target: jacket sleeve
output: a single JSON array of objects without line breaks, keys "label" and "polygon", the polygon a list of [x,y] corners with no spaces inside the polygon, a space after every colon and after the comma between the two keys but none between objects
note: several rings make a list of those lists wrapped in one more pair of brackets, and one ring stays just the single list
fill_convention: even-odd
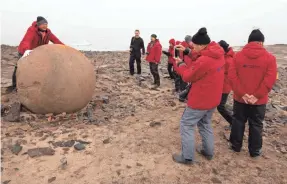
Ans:
[{"label": "jacket sleeve", "polygon": [[51,31],[50,40],[51,42],[55,44],[60,44],[64,45]]},{"label": "jacket sleeve", "polygon": [[142,54],[145,54],[145,48],[143,39],[141,39],[141,44]]},{"label": "jacket sleeve", "polygon": [[178,67],[175,63],[174,66],[174,68],[179,75],[181,76],[183,81],[188,83],[189,82],[193,83],[199,80],[206,75],[206,73],[204,69],[203,63],[200,61],[195,61],[194,64],[188,67],[187,65],[183,65]]},{"label": "jacket sleeve", "polygon": [[21,42],[18,48],[18,52],[23,55],[26,50],[31,50],[32,48],[31,49],[31,44],[33,40],[34,34],[33,30],[29,28],[24,36],[24,37]]},{"label": "jacket sleeve", "polygon": [[132,46],[134,37],[132,37],[131,40],[130,45],[130,49],[134,47]]},{"label": "jacket sleeve", "polygon": [[162,51],[162,53],[169,57],[170,56],[172,55],[170,53],[166,51]]},{"label": "jacket sleeve", "polygon": [[161,45],[159,45],[155,47],[155,59],[154,57],[155,62],[159,63],[161,59],[162,52],[162,48]]},{"label": "jacket sleeve", "polygon": [[231,84],[232,89],[237,95],[242,97],[246,94],[243,88],[242,89],[242,84],[239,79],[236,66],[236,56],[232,62],[230,62],[228,73],[228,78]]},{"label": "jacket sleeve", "polygon": [[276,81],[277,73],[277,67],[276,58],[274,56],[270,56],[272,57],[270,62],[269,63],[267,67],[267,70],[263,80],[260,85],[259,87],[253,95],[257,98],[259,99],[264,97],[264,96],[268,95],[268,94],[271,90]]}]

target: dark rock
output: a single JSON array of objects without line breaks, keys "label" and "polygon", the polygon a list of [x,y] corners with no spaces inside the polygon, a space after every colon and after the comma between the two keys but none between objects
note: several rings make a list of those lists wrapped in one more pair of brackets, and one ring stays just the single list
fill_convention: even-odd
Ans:
[{"label": "dark rock", "polygon": [[150,125],[151,127],[160,126],[161,126],[161,123],[159,122],[151,122]]},{"label": "dark rock", "polygon": [[285,106],[281,108],[283,109],[281,110],[287,111],[287,106]]},{"label": "dark rock", "polygon": [[84,145],[86,144],[76,143],[74,146],[75,149],[79,151],[82,150],[84,150],[86,146]]},{"label": "dark rock", "polygon": [[92,142],[80,140],[76,140],[76,142],[78,142],[82,144],[90,144]]},{"label": "dark rock", "polygon": [[63,158],[62,157],[60,161],[61,163],[61,168],[64,169],[67,167],[68,163],[67,164],[67,159],[68,158],[64,157]]},{"label": "dark rock", "polygon": [[219,178],[214,177],[211,179],[212,183],[221,184],[222,183],[221,180],[217,179]]},{"label": "dark rock", "polygon": [[102,141],[104,142],[102,143],[106,144],[110,143],[110,138],[108,138]]},{"label": "dark rock", "polygon": [[55,147],[72,147],[75,143],[75,141],[73,140],[67,140],[69,141],[64,141],[52,142],[52,145]]},{"label": "dark rock", "polygon": [[20,144],[16,143],[16,144],[12,146],[11,150],[13,154],[17,155],[21,152],[22,148],[22,146]]},{"label": "dark rock", "polygon": [[11,180],[7,180],[2,183],[4,184],[8,184],[12,181]]},{"label": "dark rock", "polygon": [[104,104],[108,104],[109,102],[109,97],[105,96],[102,96],[101,98]]},{"label": "dark rock", "polygon": [[36,157],[44,156],[53,155],[55,154],[55,150],[51,149],[53,148],[48,147],[45,147],[41,148],[37,148],[29,149],[27,152],[28,155],[33,158]]},{"label": "dark rock", "polygon": [[216,175],[220,174],[219,173],[217,169],[216,168],[212,168],[212,172]]},{"label": "dark rock", "polygon": [[138,167],[144,166],[140,163],[136,163],[136,166],[140,166]]},{"label": "dark rock", "polygon": [[11,122],[19,122],[20,120],[20,116],[21,104],[18,102],[14,102],[16,103],[13,103],[10,107],[8,114],[4,117],[4,120]]},{"label": "dark rock", "polygon": [[92,107],[87,107],[86,112],[86,116],[88,121],[91,122],[96,122],[96,120],[94,118],[94,114],[93,116],[94,110]]},{"label": "dark rock", "polygon": [[127,164],[126,168],[131,169],[132,167],[128,165]]},{"label": "dark rock", "polygon": [[48,179],[48,183],[51,183],[56,180],[56,177],[53,177]]}]

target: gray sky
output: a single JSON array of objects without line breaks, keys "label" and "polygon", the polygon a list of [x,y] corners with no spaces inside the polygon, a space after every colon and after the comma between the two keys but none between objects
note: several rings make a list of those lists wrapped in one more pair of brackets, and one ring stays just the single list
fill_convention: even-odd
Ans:
[{"label": "gray sky", "polygon": [[266,39],[266,44],[287,43],[287,0],[191,0],[144,0],[140,1],[124,0],[48,0],[44,1],[34,0],[1,0],[0,11],[1,9],[1,44],[18,45],[28,28],[38,15],[44,16],[48,20],[50,29],[60,40],[69,45],[91,43],[90,48],[97,50],[128,50],[129,43],[135,29],[140,29],[146,45],[150,38],[150,35],[154,33],[158,35],[163,47],[168,47],[168,41],[171,37],[182,41],[186,34],[194,35],[200,27],[205,26],[212,40],[217,41],[223,39],[232,45],[243,45],[245,44],[249,34],[254,27],[260,28],[265,35]]}]

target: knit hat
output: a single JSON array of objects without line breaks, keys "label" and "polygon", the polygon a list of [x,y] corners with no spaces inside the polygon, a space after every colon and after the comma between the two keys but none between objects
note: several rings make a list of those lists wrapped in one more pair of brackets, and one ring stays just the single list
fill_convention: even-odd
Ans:
[{"label": "knit hat", "polygon": [[185,38],[185,42],[189,43],[190,42],[192,41],[192,37],[190,35],[186,35]]},{"label": "knit hat", "polygon": [[228,52],[229,45],[226,41],[222,40],[217,43],[223,48],[225,52]]},{"label": "knit hat", "polygon": [[38,26],[44,24],[48,24],[48,22],[44,17],[40,16],[38,16],[37,19],[37,24]]},{"label": "knit hat", "polygon": [[254,29],[249,36],[248,40],[248,44],[250,42],[264,42],[265,40],[265,38],[261,31],[258,29]]},{"label": "knit hat", "polygon": [[207,31],[205,27],[201,28],[200,28],[196,34],[192,37],[192,41],[194,44],[201,45],[206,45],[210,43],[211,41],[207,33]]},{"label": "knit hat", "polygon": [[154,38],[157,39],[157,35],[156,34],[153,34],[150,36]]}]

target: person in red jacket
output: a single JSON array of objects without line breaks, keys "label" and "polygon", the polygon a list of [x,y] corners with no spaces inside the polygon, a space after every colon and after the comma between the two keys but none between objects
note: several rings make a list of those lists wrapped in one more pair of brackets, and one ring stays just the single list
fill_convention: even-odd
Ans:
[{"label": "person in red jacket", "polygon": [[145,60],[148,62],[149,62],[151,74],[153,75],[154,81],[154,87],[152,88],[158,88],[160,85],[160,78],[158,68],[158,64],[160,63],[162,51],[162,47],[158,39],[157,40],[157,35],[153,34],[151,36],[151,41],[148,45],[147,50],[146,56],[147,55]]},{"label": "person in red jacket", "polygon": [[[191,66],[187,66],[184,62],[177,59],[174,67],[176,71],[182,78],[184,82],[192,83],[192,87],[189,92],[187,106],[181,118],[180,125],[182,144],[182,154],[173,154],[173,160],[178,163],[187,164],[191,164],[194,160],[194,132],[197,125],[202,139],[202,145],[198,147],[197,151],[208,159],[212,159],[214,154],[214,137],[211,124],[211,120],[213,113],[220,102],[223,88],[224,78],[224,66],[225,62],[223,49],[216,43],[211,41],[207,33],[206,28],[201,28],[192,38],[194,49],[200,55],[195,62]],[[178,46],[182,51],[186,49],[184,47]]]},{"label": "person in red jacket", "polygon": [[230,134],[231,149],[236,152],[240,152],[241,150],[246,121],[249,121],[249,133],[248,146],[250,157],[256,157],[261,156],[263,123],[266,109],[266,105],[268,101],[268,95],[276,81],[277,69],[276,58],[265,49],[263,45],[265,38],[261,31],[259,29],[255,29],[250,33],[248,40],[248,44],[244,46],[242,50],[235,55],[234,62],[231,63],[228,75],[234,94],[234,105],[233,109],[234,113],[234,119],[232,123],[231,136]]},{"label": "person in red jacket", "polygon": [[169,47],[168,52],[166,51],[162,51],[162,53],[166,55],[167,57],[168,55],[168,67],[167,67],[170,78],[170,79],[174,79],[175,75],[174,77],[173,67],[173,63],[175,62],[174,56],[175,58],[175,38],[174,40],[173,38],[169,40],[169,45],[170,43]]},{"label": "person in red jacket", "polygon": [[[30,27],[28,29],[25,35],[20,43],[18,47],[18,51],[19,57],[24,57],[28,55],[34,49],[39,46],[47,44],[51,41],[55,44],[63,44],[51,31],[48,27],[48,23],[46,19],[44,17],[38,16],[36,21],[34,21]],[[13,87],[15,90],[16,86],[16,78],[17,64],[14,69],[13,75],[12,78]]]},{"label": "person in red jacket", "polygon": [[222,40],[221,41],[217,43],[222,47],[225,53],[225,73],[224,71],[225,76],[224,80],[223,91],[220,104],[219,105],[217,108],[218,111],[221,115],[229,124],[229,128],[231,128],[232,122],[233,120],[232,115],[233,113],[229,110],[227,110],[225,106],[230,92],[231,91],[231,87],[228,78],[228,73],[229,67],[233,61],[234,54],[235,54],[231,46],[230,48],[229,45],[226,41]]}]

